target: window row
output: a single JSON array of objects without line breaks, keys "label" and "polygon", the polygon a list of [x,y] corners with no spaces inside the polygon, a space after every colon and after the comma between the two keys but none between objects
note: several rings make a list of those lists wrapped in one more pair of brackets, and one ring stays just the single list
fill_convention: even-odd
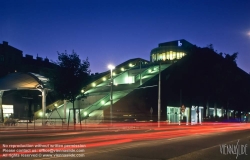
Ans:
[{"label": "window row", "polygon": [[184,56],[187,55],[183,52],[176,52],[171,51],[164,53],[160,53],[152,54],[152,59],[153,63],[154,61],[163,60],[167,60],[180,59]]}]

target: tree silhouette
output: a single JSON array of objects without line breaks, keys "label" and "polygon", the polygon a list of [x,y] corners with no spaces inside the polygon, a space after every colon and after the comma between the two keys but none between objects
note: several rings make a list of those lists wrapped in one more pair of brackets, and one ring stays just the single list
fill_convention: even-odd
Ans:
[{"label": "tree silhouette", "polygon": [[81,90],[87,83],[89,79],[90,70],[89,69],[90,64],[88,60],[88,58],[85,60],[81,60],[78,55],[73,50],[71,54],[69,54],[65,51],[64,53],[58,53],[58,61],[54,63],[59,66],[56,70],[56,72],[54,82],[54,90],[56,90],[57,94],[57,95],[60,99],[67,100],[73,104],[73,111],[74,127],[76,123],[75,108],[74,103],[75,101],[77,96],[81,95]]},{"label": "tree silhouette", "polygon": [[224,57],[227,63],[229,63],[233,64],[237,66],[236,60],[238,55],[238,52],[234,52],[236,53],[231,54],[233,55],[225,54],[225,57]]}]

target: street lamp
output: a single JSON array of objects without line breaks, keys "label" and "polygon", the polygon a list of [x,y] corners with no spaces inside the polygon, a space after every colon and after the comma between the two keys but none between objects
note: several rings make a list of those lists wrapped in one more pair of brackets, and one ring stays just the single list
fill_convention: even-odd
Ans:
[{"label": "street lamp", "polygon": [[161,113],[161,62],[159,62],[159,80],[158,84],[159,82],[158,87],[158,127],[160,127],[160,121],[161,117],[160,119]]},{"label": "street lamp", "polygon": [[142,61],[140,59],[139,63],[140,61],[140,85],[142,85],[142,80],[141,69],[141,65]]},{"label": "street lamp", "polygon": [[110,89],[110,100],[111,104],[110,109],[110,123],[112,127],[112,113],[113,99],[113,79],[112,72],[115,67],[114,66],[110,64],[109,66],[108,64],[108,67],[110,70],[111,83],[110,84],[111,88]]}]

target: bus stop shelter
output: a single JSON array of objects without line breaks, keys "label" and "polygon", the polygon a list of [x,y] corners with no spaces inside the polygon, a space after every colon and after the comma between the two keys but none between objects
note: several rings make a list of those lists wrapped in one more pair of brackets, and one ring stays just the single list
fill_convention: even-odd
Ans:
[{"label": "bus stop shelter", "polygon": [[2,102],[3,94],[5,91],[16,90],[37,90],[41,91],[42,95],[42,107],[43,115],[42,113],[43,121],[43,126],[45,123],[44,121],[46,109],[46,97],[49,90],[50,92],[51,88],[49,86],[49,79],[41,75],[33,73],[28,72],[30,73],[15,72],[7,75],[4,77],[0,78],[0,117],[1,119],[0,120],[3,121],[3,113]]}]

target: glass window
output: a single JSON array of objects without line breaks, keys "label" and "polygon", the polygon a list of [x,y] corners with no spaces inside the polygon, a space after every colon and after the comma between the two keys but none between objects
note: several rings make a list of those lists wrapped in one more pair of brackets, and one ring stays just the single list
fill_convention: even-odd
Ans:
[{"label": "glass window", "polygon": [[152,61],[154,62],[156,59],[156,55],[154,54],[152,54]]},{"label": "glass window", "polygon": [[165,54],[166,55],[167,54],[163,53],[162,54],[162,58],[165,62],[166,58]]},{"label": "glass window", "polygon": [[170,60],[174,59],[173,58],[172,51],[170,51]]},{"label": "glass window", "polygon": [[157,60],[162,60],[162,54],[159,53],[159,59]]},{"label": "glass window", "polygon": [[176,57],[176,52],[175,53],[174,51],[172,56],[174,60]]}]

